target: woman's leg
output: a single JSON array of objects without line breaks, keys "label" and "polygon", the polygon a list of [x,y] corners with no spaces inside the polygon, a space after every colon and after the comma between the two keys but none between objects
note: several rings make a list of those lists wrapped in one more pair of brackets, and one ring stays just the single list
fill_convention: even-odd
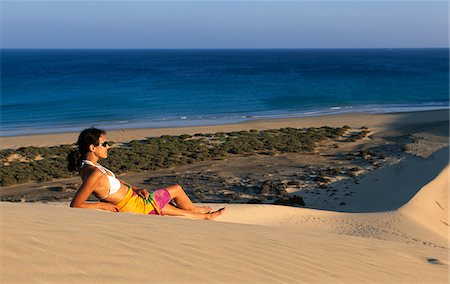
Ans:
[{"label": "woman's leg", "polygon": [[212,208],[210,207],[204,206],[206,207],[201,207],[195,206],[187,195],[184,190],[180,185],[176,184],[177,185],[170,186],[166,188],[165,188],[169,193],[172,199],[176,202],[177,206],[181,209],[192,211],[198,213],[206,213],[210,212]]},{"label": "woman's leg", "polygon": [[167,204],[162,210],[163,215],[174,216],[184,216],[197,219],[211,220],[221,215],[224,209],[225,208],[222,208],[216,211],[209,213],[200,213],[175,207],[169,204]]}]

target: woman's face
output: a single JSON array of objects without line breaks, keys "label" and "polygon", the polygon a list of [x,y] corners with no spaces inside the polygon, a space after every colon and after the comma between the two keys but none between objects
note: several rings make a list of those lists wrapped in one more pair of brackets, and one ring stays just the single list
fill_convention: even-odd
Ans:
[{"label": "woman's face", "polygon": [[108,154],[108,151],[110,147],[109,145],[104,142],[108,141],[105,139],[107,138],[106,135],[101,134],[99,138],[99,145],[95,147],[95,152],[94,152],[99,158],[103,159],[107,158]]}]

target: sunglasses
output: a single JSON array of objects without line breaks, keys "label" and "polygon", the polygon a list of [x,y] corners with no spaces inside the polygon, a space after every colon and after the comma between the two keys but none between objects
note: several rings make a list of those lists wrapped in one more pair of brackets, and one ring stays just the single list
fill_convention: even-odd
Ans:
[{"label": "sunglasses", "polygon": [[110,145],[107,141],[102,142],[104,143],[99,143],[99,147],[100,146],[106,147]]}]

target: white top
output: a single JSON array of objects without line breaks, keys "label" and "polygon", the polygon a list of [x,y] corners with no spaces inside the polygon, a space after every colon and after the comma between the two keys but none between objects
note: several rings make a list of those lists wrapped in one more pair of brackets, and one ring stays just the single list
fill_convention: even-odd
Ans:
[{"label": "white top", "polygon": [[120,181],[116,178],[114,173],[113,172],[97,163],[98,164],[95,164],[88,160],[83,160],[81,165],[80,168],[84,166],[86,164],[96,167],[103,173],[107,176],[110,185],[109,194],[100,199],[104,199],[106,198],[112,194],[117,192],[121,187],[121,185]]}]

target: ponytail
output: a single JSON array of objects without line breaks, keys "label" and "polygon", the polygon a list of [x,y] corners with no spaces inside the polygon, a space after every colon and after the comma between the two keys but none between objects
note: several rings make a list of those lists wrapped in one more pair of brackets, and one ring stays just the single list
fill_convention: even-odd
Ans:
[{"label": "ponytail", "polygon": [[75,149],[71,149],[67,157],[68,164],[67,168],[69,172],[74,172],[78,170],[81,163],[81,157],[80,153],[77,149],[73,148]]}]

